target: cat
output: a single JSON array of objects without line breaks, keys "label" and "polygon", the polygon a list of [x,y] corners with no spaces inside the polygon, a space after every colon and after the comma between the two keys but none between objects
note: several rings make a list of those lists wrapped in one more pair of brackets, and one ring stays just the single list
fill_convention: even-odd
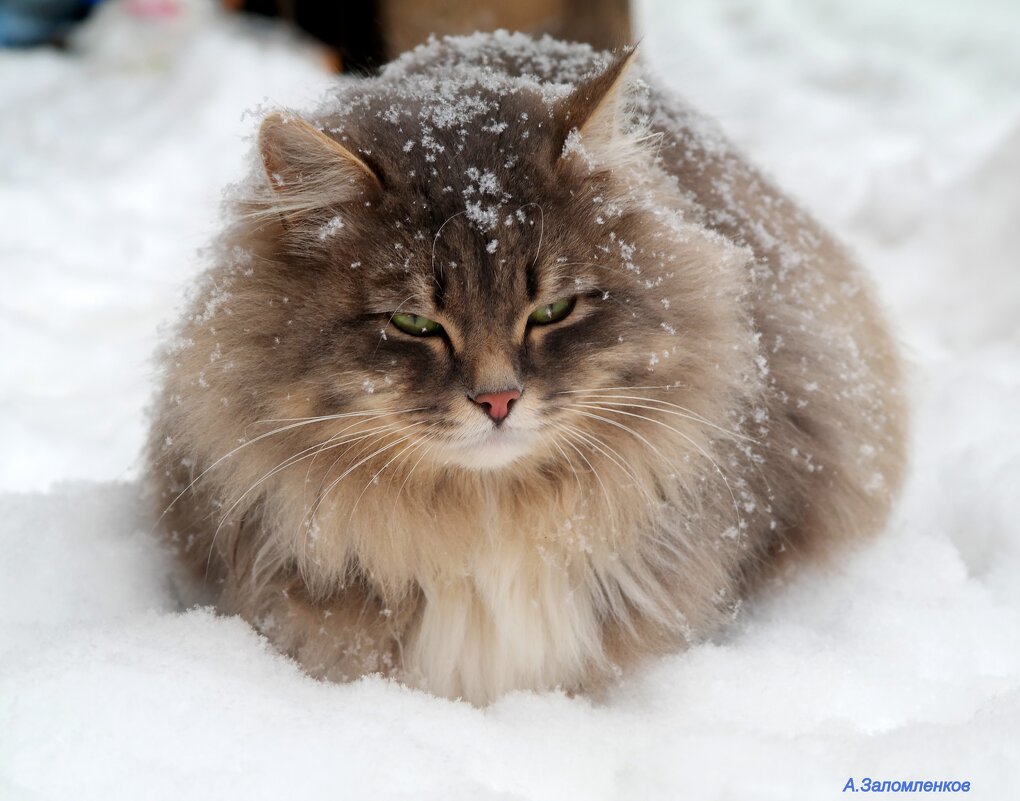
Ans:
[{"label": "cat", "polygon": [[904,475],[906,410],[898,351],[867,277],[825,231],[744,160],[708,120],[643,80],[632,52],[598,53],[587,46],[502,32],[431,41],[366,79],[342,80],[315,113],[272,112],[261,121],[248,178],[228,193],[225,228],[172,340],[162,352],[163,384],[154,411],[148,462],[163,532],[227,614],[239,614],[313,676],[342,682],[375,672],[446,697],[483,705],[514,689],[599,694],[630,668],[708,637],[728,622],[747,595],[804,560],[824,557],[881,529]]}]

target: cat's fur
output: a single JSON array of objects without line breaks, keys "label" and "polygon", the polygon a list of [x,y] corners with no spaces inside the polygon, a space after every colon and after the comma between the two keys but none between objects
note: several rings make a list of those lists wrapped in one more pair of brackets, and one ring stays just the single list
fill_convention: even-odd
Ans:
[{"label": "cat's fur", "polygon": [[[865,276],[825,232],[742,159],[714,128],[679,102],[635,81],[638,66],[579,46],[500,33],[431,43],[388,67],[380,77],[345,83],[314,115],[271,115],[262,124],[252,176],[234,194],[214,260],[164,357],[165,378],[149,454],[164,530],[214,590],[223,612],[241,614],[313,675],[342,680],[377,671],[447,696],[483,703],[518,688],[591,691],[645,656],[675,650],[717,628],[753,586],[784,563],[865,537],[883,524],[902,476],[905,416],[897,352]],[[524,392],[498,429],[468,396],[510,387]],[[446,336],[413,338],[389,323],[398,309],[441,321]],[[577,294],[577,307],[562,323],[525,328],[532,308]]]}]

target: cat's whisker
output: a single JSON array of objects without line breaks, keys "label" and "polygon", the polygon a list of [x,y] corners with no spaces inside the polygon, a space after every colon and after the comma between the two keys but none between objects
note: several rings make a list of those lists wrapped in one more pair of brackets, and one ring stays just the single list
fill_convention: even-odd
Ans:
[{"label": "cat's whisker", "polygon": [[[337,440],[342,439],[344,433],[353,428],[366,422],[370,423],[389,415],[381,414],[368,420],[357,421],[345,427],[327,440],[326,444],[332,446],[332,444],[341,445],[347,442],[337,442]],[[314,454],[308,464],[305,476],[305,483],[309,480],[311,471],[314,466],[316,458],[322,453],[333,448],[330,447],[321,449],[318,453]],[[363,435],[368,435],[385,429],[396,424],[392,422],[355,433],[359,438]]]},{"label": "cat's whisker", "polygon": [[724,435],[729,439],[738,437],[746,441],[753,441],[746,437],[740,436],[720,427],[694,417],[675,411],[656,407],[644,404],[625,403],[610,401],[601,401],[597,402],[593,399],[584,399],[579,405],[583,407],[609,409],[607,408],[622,409],[641,409],[651,412],[656,412],[670,415],[691,421],[715,430]]},{"label": "cat's whisker", "polygon": [[[566,408],[581,416],[601,421],[607,424],[622,430],[640,441],[661,458],[664,464],[671,465],[673,461],[666,458],[656,446],[639,432],[621,422],[585,411],[584,407],[571,405]],[[612,411],[607,408],[607,412]]]},{"label": "cat's whisker", "polygon": [[239,445],[213,462],[196,477],[175,497],[171,501],[163,511],[155,523],[158,525],[175,504],[205,476],[224,461],[245,448],[271,436],[319,421],[316,418],[291,424],[260,435]]},{"label": "cat's whisker", "polygon": [[664,469],[669,470],[671,476],[678,477],[677,466],[674,460],[669,458],[664,454],[649,440],[633,428],[618,421],[576,408],[575,413],[581,416],[601,422],[623,431],[644,444],[654,456],[658,458]]},{"label": "cat's whisker", "polygon": [[411,451],[423,448],[427,445],[431,445],[438,437],[438,426],[434,423],[428,423],[424,431],[417,432],[417,438],[416,447]]},{"label": "cat's whisker", "polygon": [[[327,478],[341,460],[348,456],[349,447],[340,452],[327,469],[323,471],[321,480],[316,492],[320,492]],[[393,421],[372,429],[367,433],[377,433],[381,436],[401,424],[397,421]],[[362,442],[361,448],[353,454],[352,458],[356,458],[368,448],[372,447],[374,440],[366,442],[364,437],[356,441]],[[314,465],[310,464],[309,469]],[[352,442],[351,445],[356,444]]]},{"label": "cat's whisker", "polygon": [[[357,421],[349,425],[342,429],[330,438],[329,442],[342,438],[343,434],[352,428],[368,423],[374,423],[382,419],[389,417],[390,413],[382,412],[371,418]],[[377,432],[384,431],[398,424],[397,421],[389,421],[375,427],[355,432],[358,436],[371,434]],[[314,466],[315,460],[319,454],[316,454],[308,466],[308,471],[306,474],[306,481],[311,470]],[[346,442],[340,443],[338,441],[337,445],[346,444]],[[352,445],[354,441],[350,441]]]},{"label": "cat's whisker", "polygon": [[[344,479],[362,465],[384,452],[409,439],[411,435],[406,435],[381,447],[355,462],[344,470],[319,496],[310,513],[306,515],[305,520],[313,520],[319,509],[326,498]],[[420,422],[414,422],[387,433],[396,434],[424,424]]]},{"label": "cat's whisker", "polygon": [[354,417],[377,416],[388,414],[394,415],[417,412],[428,408],[423,406],[394,410],[380,409],[342,413],[302,418],[268,418],[255,421],[248,426],[262,423],[277,422],[319,422],[343,419]]},{"label": "cat's whisker", "polygon": [[362,445],[351,458],[355,459],[366,450],[373,447],[396,428],[397,423],[388,423],[356,437],[338,444],[334,447],[341,447],[345,445],[336,458],[322,473],[323,477],[315,493],[315,500],[306,512],[301,521],[301,527],[305,528],[306,533],[304,539],[304,552],[307,553],[308,542],[310,531],[323,496],[323,487],[327,477],[341,460],[348,456],[351,449],[356,445]]},{"label": "cat's whisker", "polygon": [[588,447],[601,453],[623,472],[639,490],[644,490],[640,479],[622,456],[613,448],[597,437],[574,426],[563,424],[563,428],[586,442]]},{"label": "cat's whisker", "polygon": [[609,491],[597,470],[590,460],[573,443],[573,436],[569,432],[565,432],[564,443],[573,449],[588,466],[601,488],[607,503],[607,508],[612,522],[610,531],[615,533],[617,525],[618,519],[615,507],[612,501]]},{"label": "cat's whisker", "polygon": [[670,391],[676,391],[682,386],[678,383],[667,385],[634,385],[614,387],[598,387],[560,391],[552,394],[557,395],[587,395],[594,399],[621,397],[622,398],[632,397],[636,399],[667,405],[679,410],[689,415],[694,419],[709,426],[718,428],[720,431],[736,438],[745,438],[753,442],[753,439],[737,432],[720,427],[716,423],[686,407],[658,398],[653,398],[646,396],[618,396],[611,393],[622,391],[632,392],[636,390],[651,389]]},{"label": "cat's whisker", "polygon": [[[348,447],[344,448],[333,462],[323,473],[323,478],[315,492],[315,500],[310,504],[300,522],[300,527],[305,528],[304,549],[307,553],[308,539],[317,513],[324,496],[323,486],[327,477],[340,461],[346,457],[353,446],[360,442],[361,446],[351,458],[355,459],[367,449],[371,448],[381,441],[395,428],[395,424],[389,424],[373,432],[350,443]],[[335,485],[331,484],[325,491],[326,493]]]},{"label": "cat's whisker", "polygon": [[562,424],[566,428],[589,443],[589,447],[600,452],[614,463],[632,482],[635,489],[640,492],[646,502],[652,507],[657,506],[660,502],[651,492],[639,476],[634,468],[626,458],[606,442],[592,433],[570,425]]},{"label": "cat's whisker", "polygon": [[[586,408],[595,408],[606,413],[624,415],[645,420],[670,430],[690,443],[712,466],[723,482],[731,498],[736,517],[735,525],[739,526],[741,516],[738,502],[729,481],[717,461],[699,444],[687,434],[661,420],[616,408],[585,405]],[[650,447],[654,447],[646,439],[642,438]],[[598,417],[606,422],[612,422],[605,418]],[[631,430],[626,427],[621,426],[626,430]]]},{"label": "cat's whisker", "polygon": [[393,468],[387,477],[387,488],[391,487],[394,480],[399,476],[414,452],[422,448],[428,440],[428,429],[426,431],[413,438],[401,451],[389,460],[374,476],[373,481],[377,483],[385,470],[391,463],[395,463]]},{"label": "cat's whisker", "polygon": [[[582,396],[582,400],[595,400],[613,406],[619,406],[641,408],[651,411],[660,411],[697,422],[707,426],[731,438],[752,442],[757,441],[753,438],[732,430],[724,428],[680,405],[654,398],[642,396],[607,394],[593,394]],[[621,404],[613,401],[628,399],[660,404],[680,411],[673,411],[635,404]]]},{"label": "cat's whisker", "polygon": [[[618,414],[647,421],[664,428],[676,434],[692,445],[700,454],[714,463],[713,459],[703,446],[696,441],[691,435],[659,419],[627,411],[619,406],[607,405],[582,401],[569,405],[574,409],[593,409],[607,413]],[[653,408],[652,411],[668,411]]]},{"label": "cat's whisker", "polygon": [[601,386],[559,391],[552,394],[559,395],[566,395],[588,393],[610,390],[614,391],[629,390],[651,389],[672,390],[677,390],[681,388],[681,384],[677,383],[672,384],[658,385],[633,385],[611,386]]},{"label": "cat's whisker", "polygon": [[[551,441],[553,445],[560,453],[573,474],[579,490],[583,491],[584,486],[574,466],[573,461],[560,446],[558,441],[559,437],[555,435]],[[553,427],[557,433],[566,433],[560,424],[554,424]]]},{"label": "cat's whisker", "polygon": [[[264,433],[242,443],[214,461],[197,476],[182,490],[177,494],[163,510],[153,526],[158,525],[177,502],[210,472],[227,459],[235,455],[243,449],[272,436],[319,422],[325,422],[347,416],[348,412],[340,415],[329,415],[306,418],[294,418],[292,422],[282,418],[276,422],[289,422],[289,424]],[[373,414],[381,416],[385,414],[395,414],[418,411],[426,407],[418,407],[414,409],[392,412],[350,413],[350,417],[356,414]],[[274,422],[273,420],[255,421],[258,422]]]},{"label": "cat's whisker", "polygon": [[[431,251],[431,267],[433,275],[435,274],[435,252],[437,243],[443,229],[450,222],[457,217],[468,213],[468,209],[464,209],[451,215],[441,224],[433,239]],[[442,275],[442,266],[440,272]]]},{"label": "cat's whisker", "polygon": [[380,469],[373,474],[366,483],[365,487],[359,495],[352,507],[349,514],[350,518],[353,518],[356,510],[362,498],[371,486],[378,483],[379,478],[391,464],[402,456],[410,449],[420,446],[421,439],[415,439],[410,436],[411,442],[394,455],[387,460]]},{"label": "cat's whisker", "polygon": [[426,446],[415,463],[411,467],[405,476],[403,481],[394,499],[394,503],[399,500],[400,496],[415,470],[421,462],[432,450],[438,437],[431,429],[426,431],[424,436],[422,437],[422,441]]},{"label": "cat's whisker", "polygon": [[232,513],[249,494],[266,481],[282,471],[307,458],[313,459],[323,452],[344,445],[351,445],[371,435],[371,432],[359,432],[355,437],[341,442],[333,442],[335,436],[323,441],[285,459],[249,486],[231,505],[224,513],[220,515],[220,520],[211,538],[209,553],[207,557],[206,571],[208,571],[210,560],[215,547],[216,540],[222,528],[229,520]]},{"label": "cat's whisker", "polygon": [[[365,431],[357,432],[346,438],[342,437],[341,431],[325,440],[315,444],[287,457],[247,488],[222,517],[226,519],[239,502],[262,483],[282,471],[305,459],[311,458],[313,460],[323,452],[345,445],[351,445],[363,439],[376,431],[384,430],[394,424],[386,424],[386,425]],[[345,431],[354,426],[348,426]]]},{"label": "cat's whisker", "polygon": [[[313,518],[330,493],[348,476],[352,474],[356,469],[383,453],[412,438],[412,435],[405,435],[391,442],[386,444],[356,462],[342,472],[326,489],[318,499],[310,517]],[[353,516],[354,507],[348,513],[348,520]],[[416,423],[411,426],[421,425]],[[399,431],[390,433],[398,433]]]}]

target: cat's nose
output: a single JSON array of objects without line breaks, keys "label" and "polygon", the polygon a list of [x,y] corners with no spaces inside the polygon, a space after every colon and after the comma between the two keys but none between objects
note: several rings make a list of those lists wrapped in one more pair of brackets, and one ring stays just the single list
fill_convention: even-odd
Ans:
[{"label": "cat's nose", "polygon": [[484,409],[488,415],[495,423],[499,424],[507,417],[514,402],[521,396],[521,392],[515,389],[509,389],[504,391],[489,393],[482,393],[471,397],[472,401]]}]

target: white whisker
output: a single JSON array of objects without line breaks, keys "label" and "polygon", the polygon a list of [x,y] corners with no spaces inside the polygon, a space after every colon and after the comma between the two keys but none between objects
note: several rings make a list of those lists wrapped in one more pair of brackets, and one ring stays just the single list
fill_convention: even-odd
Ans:
[{"label": "white whisker", "polygon": [[[371,435],[371,432],[360,432],[352,438],[339,442],[334,442],[335,436],[321,443],[314,445],[288,457],[250,485],[231,505],[222,515],[211,539],[206,568],[207,573],[216,541],[223,526],[230,518],[232,513],[249,494],[266,481],[282,471],[307,458],[314,458],[322,452],[346,445],[351,445]],[[375,430],[384,430],[393,424],[389,424]]]},{"label": "white whisker", "polygon": [[[339,419],[348,416],[364,415],[368,414],[382,416],[386,414],[397,414],[420,410],[426,407],[418,407],[414,409],[391,412],[387,411],[356,413],[345,413],[307,418],[294,418],[293,422],[283,419],[275,422],[290,422],[289,424],[262,434],[237,446],[227,453],[217,459],[207,467],[196,477],[175,497],[171,501],[162,512],[154,525],[158,525],[174,505],[205,476],[223,462],[245,448],[271,436],[315,423]],[[274,422],[270,420],[255,422]]]},{"label": "white whisker", "polygon": [[[408,439],[412,435],[405,435],[392,442],[382,446],[348,467],[322,492],[309,513],[305,516],[305,520],[313,520],[326,497],[349,475],[359,467],[382,453]],[[388,433],[397,434],[424,423],[414,422]]]},{"label": "white whisker", "polygon": [[565,432],[564,442],[575,451],[588,466],[599,484],[606,499],[608,510],[611,520],[611,531],[615,532],[617,524],[617,514],[609,492],[599,473],[591,462],[573,443],[569,432]]},{"label": "white whisker", "polygon": [[[606,394],[592,393],[583,399],[597,400],[610,406],[621,406],[639,408],[643,408],[650,411],[661,411],[668,414],[698,422],[732,438],[755,442],[753,438],[722,427],[680,405],[658,399],[641,396]],[[619,400],[638,400],[667,406],[680,411],[674,411],[635,404],[615,403]]]},{"label": "white whisker", "polygon": [[[695,440],[685,433],[668,424],[654,418],[615,408],[609,408],[587,405],[586,408],[596,408],[601,411],[613,414],[620,414],[644,420],[665,428],[680,436],[692,445],[703,457],[709,461],[723,482],[731,498],[734,510],[737,517],[736,523],[739,528],[740,516],[740,511],[738,502],[729,482],[716,460],[701,446]],[[597,419],[601,419],[605,422],[613,422],[608,419],[594,415]],[[642,437],[644,442],[654,448],[646,439]],[[624,426],[624,430],[630,430]]]}]

